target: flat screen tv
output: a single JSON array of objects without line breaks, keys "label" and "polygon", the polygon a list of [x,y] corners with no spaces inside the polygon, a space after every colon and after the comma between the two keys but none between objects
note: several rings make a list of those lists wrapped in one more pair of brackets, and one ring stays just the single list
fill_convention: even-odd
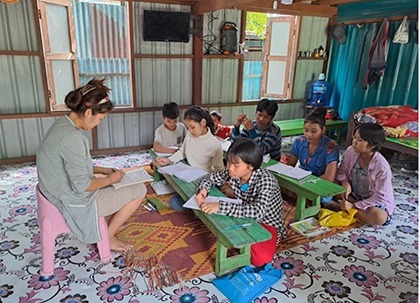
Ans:
[{"label": "flat screen tv", "polygon": [[144,10],[143,35],[144,41],[156,41],[179,42],[183,42],[187,43],[189,40],[190,20],[191,14],[186,12],[154,11],[156,10]]}]

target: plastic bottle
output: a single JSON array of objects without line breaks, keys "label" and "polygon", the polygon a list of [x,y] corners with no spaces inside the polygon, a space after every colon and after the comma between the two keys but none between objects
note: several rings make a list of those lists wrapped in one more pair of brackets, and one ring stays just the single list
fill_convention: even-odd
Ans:
[{"label": "plastic bottle", "polygon": [[326,81],[325,80],[325,74],[321,73],[319,76],[318,80],[312,83],[309,99],[307,103],[308,108],[309,107],[314,107],[323,106],[325,107],[329,105],[330,93],[331,89],[330,88],[330,84]]}]

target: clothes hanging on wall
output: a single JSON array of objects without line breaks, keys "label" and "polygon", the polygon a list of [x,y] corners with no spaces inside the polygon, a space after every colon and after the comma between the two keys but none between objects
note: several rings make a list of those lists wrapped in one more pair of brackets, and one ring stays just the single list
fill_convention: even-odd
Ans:
[{"label": "clothes hanging on wall", "polygon": [[363,89],[367,89],[369,85],[378,80],[384,73],[386,66],[386,51],[388,35],[389,25],[389,20],[385,17],[374,39],[370,50],[368,67],[363,84]]}]

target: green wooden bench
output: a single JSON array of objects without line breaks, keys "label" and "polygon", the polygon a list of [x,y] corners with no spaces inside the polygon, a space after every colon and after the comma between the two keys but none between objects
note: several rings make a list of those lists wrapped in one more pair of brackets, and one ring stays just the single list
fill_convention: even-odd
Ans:
[{"label": "green wooden bench", "polygon": [[[206,214],[199,210],[194,210],[195,213],[210,230],[215,236],[217,240],[216,247],[215,274],[218,276],[225,274],[239,268],[250,264],[251,256],[251,245],[260,242],[265,241],[270,239],[272,235],[252,218],[238,218],[217,214]],[[163,174],[168,183],[172,185],[178,194],[186,201],[195,194],[196,182],[188,183],[181,180],[174,176]],[[238,255],[228,256],[228,248],[232,247],[239,249]],[[224,196],[219,190],[212,188],[209,194],[213,196]],[[244,228],[228,228],[232,226],[242,225],[243,224],[252,224]]]},{"label": "green wooden bench", "polygon": [[[281,133],[283,137],[301,135],[303,134],[304,122],[304,117],[299,119],[286,120],[276,121],[272,122],[277,125],[281,128]],[[342,129],[346,127],[349,121],[339,120],[326,120],[326,130],[329,137],[333,138],[336,133],[337,144],[341,142],[341,137]]]},{"label": "green wooden bench", "polygon": [[[297,194],[296,216],[295,216],[297,221],[313,216],[317,215],[319,212],[321,204],[321,198],[324,197],[334,196],[345,192],[345,188],[337,184],[328,181],[313,175],[310,176],[301,181],[273,172],[272,173],[277,179],[280,187],[285,188]],[[271,159],[268,163],[263,163],[264,167],[270,166],[279,162]],[[312,201],[313,205],[309,207],[306,207],[307,200]]]}]

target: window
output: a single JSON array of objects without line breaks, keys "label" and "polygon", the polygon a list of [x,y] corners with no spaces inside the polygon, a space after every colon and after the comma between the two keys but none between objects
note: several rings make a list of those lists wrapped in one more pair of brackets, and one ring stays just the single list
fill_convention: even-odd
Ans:
[{"label": "window", "polygon": [[132,106],[130,62],[128,20],[128,10],[126,5],[119,5],[92,3],[53,0],[41,0],[40,5],[42,29],[43,33],[51,111],[68,110],[64,103],[64,98],[68,92],[86,83],[93,78],[106,78],[108,86],[112,87],[110,96],[117,107],[128,107]]},{"label": "window", "polygon": [[[293,73],[297,49],[296,32],[298,33],[299,17],[281,15],[275,16],[258,13],[250,13],[253,14],[266,15],[266,30],[264,34],[260,33],[256,33],[255,21],[247,18],[247,29],[245,47],[246,52],[245,56],[243,80],[242,97],[243,101],[254,101],[264,97],[280,99],[286,99],[291,98],[293,78]],[[262,21],[261,16],[254,19]],[[260,23],[259,28],[263,27]]]}]

